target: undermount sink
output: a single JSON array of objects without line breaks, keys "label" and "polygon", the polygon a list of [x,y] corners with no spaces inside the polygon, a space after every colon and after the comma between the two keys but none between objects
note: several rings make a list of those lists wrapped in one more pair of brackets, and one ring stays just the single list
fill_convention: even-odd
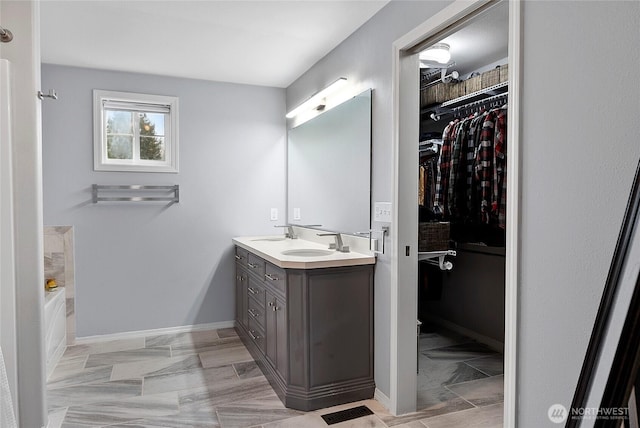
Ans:
[{"label": "undermount sink", "polygon": [[251,241],[282,241],[286,239],[285,237],[267,237],[269,238],[264,238],[254,239]]},{"label": "undermount sink", "polygon": [[306,257],[310,257],[327,256],[336,252],[331,250],[315,249],[293,249],[291,250],[282,251],[281,254],[291,256]]}]

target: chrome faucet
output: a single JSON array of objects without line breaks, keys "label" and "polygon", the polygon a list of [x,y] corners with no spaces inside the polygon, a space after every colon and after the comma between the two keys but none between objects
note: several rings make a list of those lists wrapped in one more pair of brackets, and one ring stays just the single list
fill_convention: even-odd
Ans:
[{"label": "chrome faucet", "polygon": [[335,249],[338,251],[346,253],[350,252],[349,246],[344,245],[340,233],[319,233],[318,236],[334,236],[335,238],[335,243],[330,244],[329,249]]},{"label": "chrome faucet", "polygon": [[297,239],[297,235],[295,235],[294,230],[292,225],[277,225],[273,227],[283,228],[287,228],[287,232],[285,233],[285,237],[288,238],[293,239]]}]

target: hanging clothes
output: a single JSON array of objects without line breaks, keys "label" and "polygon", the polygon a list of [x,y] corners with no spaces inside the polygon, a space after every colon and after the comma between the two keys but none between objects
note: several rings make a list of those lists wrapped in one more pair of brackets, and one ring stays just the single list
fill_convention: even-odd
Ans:
[{"label": "hanging clothes", "polygon": [[422,165],[420,165],[419,170],[419,178],[418,199],[418,204],[424,206],[425,204],[425,167]]},{"label": "hanging clothes", "polygon": [[467,119],[457,123],[455,140],[453,141],[453,145],[451,159],[451,167],[449,172],[448,205],[448,210],[452,219],[459,219],[461,215],[460,209],[464,204],[463,195],[460,191],[464,191],[464,186],[461,181],[466,180],[466,157],[462,156],[464,153],[463,146],[466,146],[468,138],[468,132],[471,120]]},{"label": "hanging clothes", "polygon": [[419,186],[419,205],[426,208],[431,211],[433,209],[436,190],[436,179],[439,154],[439,144],[433,143],[420,148]]},{"label": "hanging clothes", "polygon": [[466,184],[465,189],[466,210],[464,219],[466,223],[474,223],[478,217],[478,182],[475,176],[475,161],[480,140],[480,130],[487,113],[486,110],[476,117],[471,121],[467,143],[466,160]]},{"label": "hanging clothes", "polygon": [[503,107],[497,114],[494,141],[494,182],[492,206],[492,214],[497,217],[498,226],[503,229],[506,227],[506,222],[507,170],[506,160],[507,144],[507,115],[506,111]]},{"label": "hanging clothes", "polygon": [[[477,113],[469,117],[452,121],[443,130],[443,144],[437,159],[435,195],[433,201],[433,209],[440,219],[454,224],[465,225],[463,229],[468,231],[470,227],[486,227],[488,231],[502,229],[502,237],[506,224],[507,138],[507,117],[505,109],[496,109]],[[421,182],[426,182],[426,167],[421,173]],[[425,187],[423,202],[429,204]]]},{"label": "hanging clothes", "polygon": [[448,208],[448,194],[451,163],[452,147],[455,136],[456,125],[460,122],[456,119],[448,124],[443,131],[443,142],[440,153],[437,170],[436,189],[436,193],[434,203],[434,213],[440,215],[444,218],[448,218],[450,214]]},{"label": "hanging clothes", "polygon": [[494,155],[494,150],[495,112],[491,111],[486,116],[483,122],[480,138],[480,142],[476,159],[476,165],[475,169],[476,177],[479,182],[480,190],[479,201],[480,199],[480,222],[486,224],[490,224],[490,215],[492,202]]}]

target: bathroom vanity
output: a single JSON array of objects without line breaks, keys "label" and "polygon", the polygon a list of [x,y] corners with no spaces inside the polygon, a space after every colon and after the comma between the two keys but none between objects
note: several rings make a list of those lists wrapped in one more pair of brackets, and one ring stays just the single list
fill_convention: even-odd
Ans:
[{"label": "bathroom vanity", "polygon": [[327,249],[326,245],[299,239],[285,239],[281,237],[234,238],[236,267],[236,328],[240,337],[286,407],[307,411],[373,397],[375,385],[373,378],[373,273],[375,257],[355,252],[344,253]]}]

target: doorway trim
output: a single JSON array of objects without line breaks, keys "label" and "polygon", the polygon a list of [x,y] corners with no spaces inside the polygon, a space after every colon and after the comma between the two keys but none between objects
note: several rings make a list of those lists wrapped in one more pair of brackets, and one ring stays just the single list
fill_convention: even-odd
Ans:
[{"label": "doorway trim", "polygon": [[[417,198],[417,168],[402,168],[403,165],[417,165],[418,160],[414,142],[418,141],[419,103],[418,55],[409,53],[415,46],[469,16],[482,7],[495,2],[491,0],[457,0],[394,42],[392,56],[392,94],[393,204],[391,230],[392,255],[391,259],[390,322],[390,383],[389,410],[396,415],[416,411],[417,340],[414,335],[417,309],[417,208],[410,206],[410,201]],[[522,55],[521,34],[521,0],[509,0],[508,60],[509,69],[508,137],[509,145],[507,188],[507,213],[506,240],[504,387],[504,426],[516,426],[518,294],[519,261],[520,183],[520,103]],[[413,306],[415,311],[406,309]]]}]

